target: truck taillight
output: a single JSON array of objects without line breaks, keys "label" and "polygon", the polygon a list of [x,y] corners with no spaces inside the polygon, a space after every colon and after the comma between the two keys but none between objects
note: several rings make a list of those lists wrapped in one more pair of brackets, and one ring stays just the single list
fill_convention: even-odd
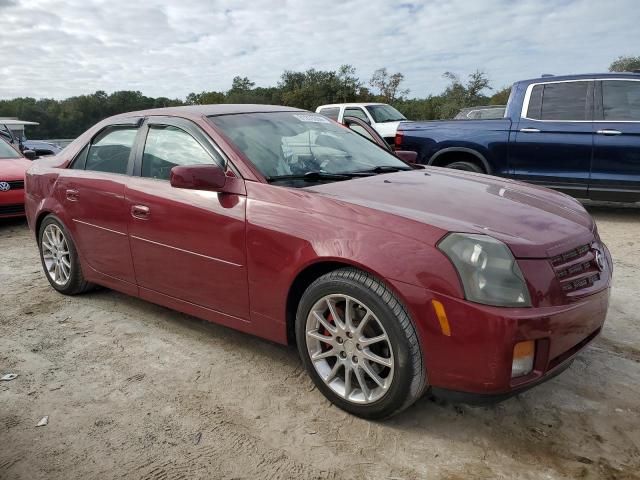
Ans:
[{"label": "truck taillight", "polygon": [[402,146],[403,140],[403,136],[404,136],[402,132],[398,131],[399,132],[396,132],[394,143],[394,146],[396,150],[400,150]]}]

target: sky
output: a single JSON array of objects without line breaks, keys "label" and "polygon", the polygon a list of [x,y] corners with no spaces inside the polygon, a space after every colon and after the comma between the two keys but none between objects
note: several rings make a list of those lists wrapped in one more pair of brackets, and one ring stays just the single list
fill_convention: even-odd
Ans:
[{"label": "sky", "polygon": [[551,74],[602,72],[619,55],[640,55],[640,0],[452,0],[418,1],[396,0],[179,0],[167,1],[145,0],[0,0],[0,99],[21,96],[59,98],[97,91],[138,90],[146,95],[184,98],[190,92],[229,90],[233,76],[247,76],[259,86],[275,86],[283,70],[336,69],[342,64],[352,64],[366,83],[377,67],[403,73],[410,97],[421,97],[442,92],[448,82],[441,75],[447,70],[464,77],[477,69],[485,71],[496,90],[517,80]]}]

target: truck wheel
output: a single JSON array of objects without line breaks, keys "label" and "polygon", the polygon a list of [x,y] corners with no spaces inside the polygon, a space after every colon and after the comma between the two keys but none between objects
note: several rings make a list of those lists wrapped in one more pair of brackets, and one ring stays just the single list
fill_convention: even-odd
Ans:
[{"label": "truck wheel", "polygon": [[425,390],[426,372],[417,334],[406,309],[387,287],[369,274],[352,268],[344,268],[323,275],[307,288],[298,306],[296,325],[297,345],[304,365],[319,391],[341,409],[367,419],[385,418],[395,414],[414,403]]},{"label": "truck wheel", "polygon": [[483,168],[474,163],[466,161],[454,161],[454,162],[444,165],[445,168],[455,169],[472,172],[479,173],[486,173]]}]

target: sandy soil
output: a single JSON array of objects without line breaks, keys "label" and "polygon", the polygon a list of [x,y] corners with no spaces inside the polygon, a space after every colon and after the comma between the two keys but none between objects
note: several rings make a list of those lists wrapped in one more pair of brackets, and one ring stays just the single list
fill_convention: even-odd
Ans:
[{"label": "sandy soil", "polygon": [[[295,351],[107,290],[71,298],[57,294],[49,286],[41,270],[34,242],[23,221],[0,222],[0,373],[16,372],[16,380],[0,383],[0,478],[15,479],[137,478],[146,479],[236,478],[349,479],[585,478],[590,479],[640,478],[640,243],[640,209],[591,206],[603,238],[610,247],[616,263],[612,304],[604,332],[563,375],[533,390],[493,407],[473,407],[435,402],[426,398],[393,420],[377,423],[354,418],[331,406],[313,386],[302,369]],[[35,427],[44,415],[50,416],[48,426]]]}]

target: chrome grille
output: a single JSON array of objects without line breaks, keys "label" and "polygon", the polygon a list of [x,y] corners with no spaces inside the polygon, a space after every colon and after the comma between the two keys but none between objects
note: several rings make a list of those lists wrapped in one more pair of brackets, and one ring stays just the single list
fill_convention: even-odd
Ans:
[{"label": "chrome grille", "polygon": [[566,293],[572,293],[593,286],[600,278],[600,270],[596,261],[596,256],[591,245],[587,244],[573,249],[551,258],[551,263],[556,275],[560,282],[562,291]]}]

